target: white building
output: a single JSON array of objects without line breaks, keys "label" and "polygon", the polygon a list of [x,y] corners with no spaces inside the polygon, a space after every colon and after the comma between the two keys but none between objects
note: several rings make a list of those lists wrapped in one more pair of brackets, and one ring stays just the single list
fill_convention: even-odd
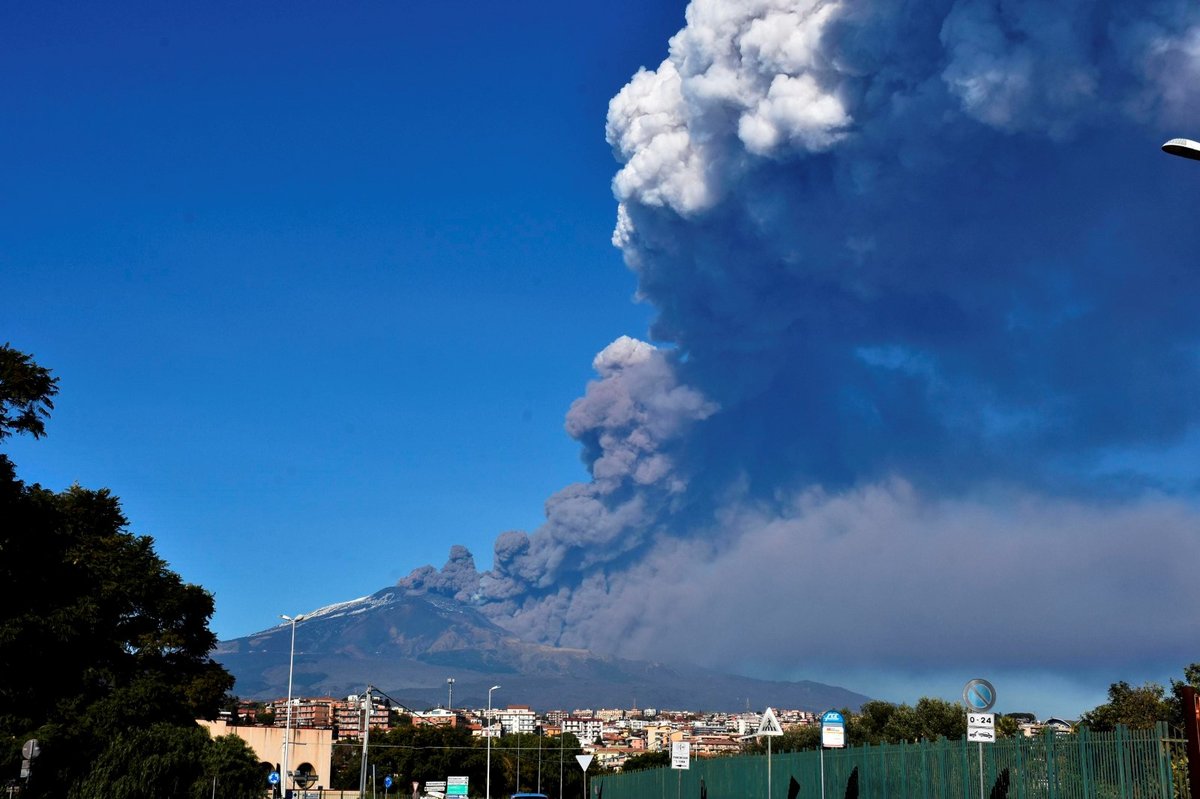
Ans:
[{"label": "white building", "polygon": [[574,734],[582,744],[591,744],[601,737],[603,729],[603,723],[600,719],[593,717],[586,717],[572,716],[562,720],[562,732]]},{"label": "white building", "polygon": [[503,734],[509,735],[515,733],[526,734],[531,734],[535,732],[537,718],[535,713],[527,705],[508,705],[506,709],[495,712],[496,719],[502,724]]}]

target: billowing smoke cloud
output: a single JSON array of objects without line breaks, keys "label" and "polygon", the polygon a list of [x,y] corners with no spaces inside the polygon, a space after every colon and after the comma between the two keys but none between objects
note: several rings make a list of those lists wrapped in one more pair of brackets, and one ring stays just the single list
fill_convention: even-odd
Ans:
[{"label": "billowing smoke cloud", "polygon": [[1178,665],[1196,659],[1197,623],[1164,616],[1163,607],[1195,607],[1198,589],[1185,565],[1200,556],[1195,461],[1177,457],[1194,446],[1200,399],[1200,229],[1192,222],[1200,172],[1156,149],[1200,121],[1200,8],[1188,2],[694,0],[663,64],[638,73],[610,103],[607,134],[618,160],[616,243],[658,315],[650,335],[660,348],[622,337],[595,358],[597,378],[567,414],[567,431],[581,443],[593,479],[550,497],[541,529],[500,535],[492,569],[479,575],[460,552],[442,572],[417,571],[403,582],[415,590],[443,590],[477,602],[499,622],[527,637],[632,656],[677,656],[765,668],[804,661],[815,640],[838,634],[843,662],[921,667],[978,661],[978,604],[987,602],[993,641],[987,662],[1065,668],[1079,661]]}]

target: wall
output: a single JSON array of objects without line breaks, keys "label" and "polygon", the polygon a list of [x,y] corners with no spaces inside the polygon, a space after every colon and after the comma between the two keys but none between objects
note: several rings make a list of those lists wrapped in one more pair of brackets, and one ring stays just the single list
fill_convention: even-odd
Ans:
[{"label": "wall", "polygon": [[[292,728],[291,733],[292,743],[288,769],[293,770],[302,763],[310,763],[318,776],[317,785],[327,786],[331,772],[332,731],[327,729]],[[282,747],[285,729],[280,727],[242,726],[229,726],[223,721],[214,721],[199,720],[199,724],[209,730],[211,736],[216,737],[233,734],[243,739],[262,762],[282,766]]]}]

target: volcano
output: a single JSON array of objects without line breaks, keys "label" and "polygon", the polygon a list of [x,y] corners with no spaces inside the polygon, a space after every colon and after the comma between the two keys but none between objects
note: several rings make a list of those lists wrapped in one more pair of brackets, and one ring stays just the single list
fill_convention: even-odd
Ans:
[{"label": "volcano", "polygon": [[[292,694],[306,696],[345,696],[362,692],[369,685],[413,709],[443,705],[449,676],[454,678],[455,706],[483,707],[489,686],[502,684],[507,702],[525,704],[539,710],[585,707],[649,707],[717,711],[776,706],[820,712],[830,708],[857,708],[869,698],[842,688],[809,681],[765,681],[682,664],[621,659],[586,650],[556,647],[522,641],[469,606],[446,597],[389,587],[363,598],[314,610],[297,624]],[[219,643],[212,655],[236,677],[235,693],[243,699],[273,699],[286,695],[292,627],[286,623],[251,635]]]}]

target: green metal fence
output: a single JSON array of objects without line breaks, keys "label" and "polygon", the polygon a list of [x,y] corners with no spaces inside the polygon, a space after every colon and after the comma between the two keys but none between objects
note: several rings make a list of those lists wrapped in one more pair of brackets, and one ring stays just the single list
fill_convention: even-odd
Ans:
[{"label": "green metal fence", "polygon": [[689,770],[658,769],[594,778],[594,784],[604,799],[696,799],[703,783],[707,799],[787,799],[793,778],[800,788],[796,799],[843,799],[855,768],[860,799],[976,799],[989,797],[1007,774],[1007,799],[1186,799],[1186,743],[1161,723],[1154,729],[1095,733],[1084,730],[1066,736],[1048,732],[1039,737],[1003,739],[991,744],[968,743],[965,739],[802,752],[692,760]]}]

